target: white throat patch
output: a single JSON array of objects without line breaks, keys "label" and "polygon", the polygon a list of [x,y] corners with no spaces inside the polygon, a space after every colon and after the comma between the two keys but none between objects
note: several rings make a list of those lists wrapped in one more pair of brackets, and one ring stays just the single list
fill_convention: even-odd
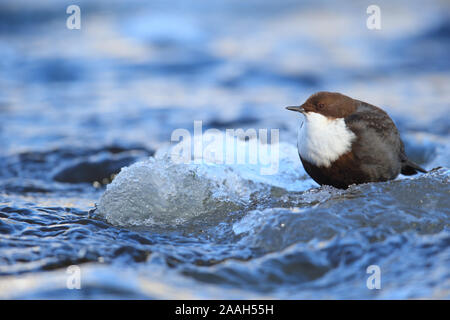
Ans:
[{"label": "white throat patch", "polygon": [[298,151],[302,158],[314,165],[328,167],[342,155],[351,150],[351,146],[356,137],[354,133],[347,128],[343,118],[331,120],[321,114],[310,112],[305,115],[305,120],[299,129],[298,134]]}]

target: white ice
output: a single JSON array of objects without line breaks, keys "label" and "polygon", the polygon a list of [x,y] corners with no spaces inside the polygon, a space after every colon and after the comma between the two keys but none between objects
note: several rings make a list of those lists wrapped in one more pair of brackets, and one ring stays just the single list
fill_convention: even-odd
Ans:
[{"label": "white ice", "polygon": [[[251,201],[267,200],[274,187],[280,192],[308,190],[316,184],[307,176],[299,160],[296,145],[277,142],[269,146],[258,141],[256,143],[258,155],[257,163],[252,162],[249,151],[255,152],[253,140],[247,141],[217,132],[209,135],[204,135],[202,152],[193,152],[189,163],[180,163],[180,159],[172,156],[184,148],[189,151],[189,139],[176,145],[159,150],[155,156],[122,169],[103,194],[98,205],[98,212],[106,218],[108,222],[117,225],[178,225],[183,224],[196,217],[203,216],[207,217],[243,209],[250,205]],[[236,163],[238,156],[234,156],[235,161],[231,163],[224,163],[226,158],[239,153],[247,155],[241,158],[241,163]],[[270,165],[278,170],[272,174],[261,174],[262,168],[266,168]],[[215,144],[205,143],[212,140]]]}]

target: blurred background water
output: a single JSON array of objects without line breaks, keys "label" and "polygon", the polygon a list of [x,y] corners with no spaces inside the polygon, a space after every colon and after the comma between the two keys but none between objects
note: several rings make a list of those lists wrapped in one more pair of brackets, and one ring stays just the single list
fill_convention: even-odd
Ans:
[{"label": "blurred background water", "polygon": [[[450,122],[450,3],[446,1],[271,1],[112,1],[2,0],[0,10],[0,298],[120,298],[336,298],[450,298],[450,202],[449,192]],[[295,153],[297,119],[283,107],[302,102],[314,91],[337,91],[384,108],[397,123],[410,157],[427,168],[444,167],[425,175],[383,183],[354,186],[345,191],[317,186],[304,172]],[[280,174],[263,181],[248,168],[198,167],[192,172],[182,167],[167,167],[163,156],[152,167],[160,177],[169,176],[160,187],[175,190],[163,212],[182,215],[193,208],[203,214],[182,224],[150,225],[137,223],[130,228],[93,210],[113,177],[121,168],[148,157],[170,144],[170,135],[175,128],[193,129],[193,120],[202,120],[204,128],[279,128],[283,160]],[[66,8],[73,3],[81,7],[81,30],[71,30],[66,27]],[[74,264],[82,268],[82,290],[68,290],[66,268]],[[368,290],[366,267],[373,264],[381,266],[382,289]],[[368,30],[366,8],[373,3],[381,7],[381,30]],[[210,189],[222,192],[219,200],[206,194]],[[129,208],[124,205],[116,210],[125,216]],[[213,189],[222,183],[226,189]]]}]

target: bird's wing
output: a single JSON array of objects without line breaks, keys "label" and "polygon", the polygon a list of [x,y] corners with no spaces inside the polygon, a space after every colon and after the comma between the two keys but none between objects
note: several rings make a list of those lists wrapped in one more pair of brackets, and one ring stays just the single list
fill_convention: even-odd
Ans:
[{"label": "bird's wing", "polygon": [[355,142],[359,144],[360,148],[366,150],[363,153],[367,162],[378,164],[382,163],[381,159],[384,157],[399,157],[401,168],[401,173],[407,175],[415,174],[419,171],[424,172],[428,172],[407,158],[405,153],[404,146],[397,128],[392,120],[386,112],[377,107],[361,101],[355,112],[345,118],[344,120],[348,128],[355,133],[359,140]]},{"label": "bird's wing", "polygon": [[375,133],[379,137],[388,142],[391,140],[399,140],[400,138],[398,131],[393,121],[385,111],[375,106],[362,102],[361,102],[356,111],[344,119],[348,128],[356,134],[359,134],[365,131],[369,130]]},{"label": "bird's wing", "polygon": [[367,162],[380,162],[382,158],[386,157],[399,159],[401,161],[406,160],[403,142],[401,141],[399,133],[394,123],[387,113],[378,107],[362,102],[361,102],[354,113],[344,118],[347,127],[358,137],[356,142],[359,146],[358,150],[364,150],[360,153],[365,157]]}]

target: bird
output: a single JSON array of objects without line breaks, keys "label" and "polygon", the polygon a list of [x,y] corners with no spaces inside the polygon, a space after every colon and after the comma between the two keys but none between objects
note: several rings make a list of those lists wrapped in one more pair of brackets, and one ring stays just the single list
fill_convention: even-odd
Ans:
[{"label": "bird", "polygon": [[298,137],[297,144],[299,156],[305,170],[312,179],[320,185],[329,185],[341,189],[347,189],[350,185],[393,180],[401,173],[408,176],[428,172],[410,159],[405,155],[404,145],[397,128],[393,121],[385,111],[378,107],[336,92],[321,91],[313,94],[300,106],[289,106],[285,108],[291,111],[299,112],[305,117],[298,129]]}]

